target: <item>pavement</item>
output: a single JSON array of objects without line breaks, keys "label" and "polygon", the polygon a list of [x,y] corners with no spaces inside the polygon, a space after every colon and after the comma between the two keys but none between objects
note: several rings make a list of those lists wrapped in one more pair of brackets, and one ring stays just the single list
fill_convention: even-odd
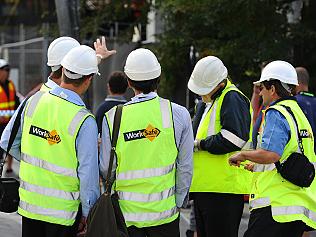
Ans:
[{"label": "pavement", "polygon": [[[0,212],[0,237],[21,237],[22,233],[21,232],[22,223],[21,222],[21,217],[16,213],[4,213]],[[186,237],[185,231],[189,228],[189,223],[190,209],[181,209],[180,216],[180,237]],[[248,204],[245,204],[241,222],[240,225],[238,237],[242,237],[247,228],[249,217]],[[14,172],[9,175],[4,174],[4,177],[17,177],[19,169],[19,163],[15,159],[13,162],[13,168]],[[310,232],[309,237],[316,237],[316,232],[312,231],[314,232]]]}]

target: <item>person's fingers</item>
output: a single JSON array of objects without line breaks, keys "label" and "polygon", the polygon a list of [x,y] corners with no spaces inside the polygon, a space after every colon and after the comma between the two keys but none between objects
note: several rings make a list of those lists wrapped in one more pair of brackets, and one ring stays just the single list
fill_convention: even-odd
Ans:
[{"label": "person's fingers", "polygon": [[98,37],[97,41],[96,41],[98,46],[100,46],[100,39]]},{"label": "person's fingers", "polygon": [[109,53],[108,54],[109,56],[117,53],[117,51],[115,50],[111,50],[107,52]]},{"label": "person's fingers", "polygon": [[103,36],[101,37],[102,45],[102,46],[106,48],[106,46],[105,37]]},{"label": "person's fingers", "polygon": [[94,48],[97,49],[97,44],[98,43],[94,42]]}]

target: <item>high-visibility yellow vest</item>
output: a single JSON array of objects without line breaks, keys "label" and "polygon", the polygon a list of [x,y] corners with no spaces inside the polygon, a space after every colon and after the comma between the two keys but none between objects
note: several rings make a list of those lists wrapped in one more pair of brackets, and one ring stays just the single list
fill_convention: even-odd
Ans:
[{"label": "high-visibility yellow vest", "polygon": [[76,137],[83,122],[88,116],[92,116],[85,107],[76,105],[49,93],[45,93],[40,91],[30,98],[25,109],[21,143],[20,184],[19,192],[20,198],[20,202],[18,210],[19,214],[28,218],[58,224],[69,226],[73,224],[75,220],[80,202],[79,197],[79,180],[77,174],[78,163],[75,146]]},{"label": "high-visibility yellow vest", "polygon": [[[245,194],[249,194],[252,180],[252,173],[246,170],[242,167],[238,168],[239,167],[230,166],[227,159],[235,153],[235,152],[220,155],[212,154],[207,151],[200,151],[194,152],[193,161],[193,178],[190,192],[211,192],[222,193]],[[244,147],[248,146],[251,141],[252,126],[250,125],[250,130],[249,141],[244,141],[228,131],[222,129],[220,118],[220,112],[225,95],[230,91],[236,91],[241,94],[242,94],[232,83],[227,80],[227,84],[220,96],[216,98],[213,104],[203,120],[197,132],[196,139],[202,140],[209,136],[217,134],[220,132],[225,133],[226,137],[230,136],[232,143],[237,144],[241,147],[244,146]],[[252,114],[251,107],[249,109],[249,116]]]},{"label": "high-visibility yellow vest", "polygon": [[[118,193],[119,197],[119,203],[125,219],[127,226],[135,225],[140,228],[142,227],[155,226],[171,222],[177,218],[179,214],[176,206],[175,195],[175,182],[176,160],[178,152],[176,145],[170,101],[157,96],[150,100],[132,104],[124,105],[122,113],[122,117],[116,149],[117,159],[116,180],[113,186]],[[106,117],[112,131],[115,108],[106,113]]]},{"label": "high-visibility yellow vest", "polygon": [[[298,220],[302,221],[312,228],[316,229],[316,183],[314,180],[310,187],[304,188],[297,186],[286,180],[278,173],[274,164],[268,165],[261,165],[265,168],[257,170],[265,170],[262,172],[256,172],[255,180],[252,188],[250,200],[250,208],[253,209],[260,208],[271,205],[273,219],[279,223],[290,222]],[[296,126],[292,117],[282,105],[290,107],[297,121],[300,132],[304,132],[305,135],[302,139],[303,143],[304,153],[312,163],[316,164],[316,157],[314,151],[314,141],[312,129],[307,119],[295,100],[283,100],[272,106],[268,109],[275,109],[281,113],[286,119],[290,127],[291,133],[289,142],[286,145],[283,153],[280,159],[281,163],[285,161],[291,153],[299,151]]]}]

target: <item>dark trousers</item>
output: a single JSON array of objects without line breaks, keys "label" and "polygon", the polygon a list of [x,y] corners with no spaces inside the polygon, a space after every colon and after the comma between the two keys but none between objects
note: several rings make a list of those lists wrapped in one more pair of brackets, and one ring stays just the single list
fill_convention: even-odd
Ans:
[{"label": "dark trousers", "polygon": [[73,225],[71,226],[67,226],[56,224],[54,224],[38,220],[31,219],[26,217],[22,216],[22,237],[76,237],[78,230],[79,222],[81,218],[82,214],[81,209],[81,205],[80,205],[76,219]]},{"label": "dark trousers", "polygon": [[219,236],[224,237],[238,237],[238,231],[243,211],[244,202],[243,195],[237,194],[211,193],[194,193],[193,197],[194,201],[194,207],[196,219],[197,233],[199,237],[215,237]]},{"label": "dark trousers", "polygon": [[244,237],[297,237],[301,237],[306,227],[305,223],[301,221],[297,221],[282,223],[277,222],[273,219],[270,206],[262,208],[256,209],[251,212],[247,231],[245,232]]},{"label": "dark trousers", "polygon": [[156,226],[140,228],[134,227],[136,226],[131,226],[127,228],[129,236],[130,237],[180,237],[179,224],[179,218],[177,218],[177,219],[169,223]]}]

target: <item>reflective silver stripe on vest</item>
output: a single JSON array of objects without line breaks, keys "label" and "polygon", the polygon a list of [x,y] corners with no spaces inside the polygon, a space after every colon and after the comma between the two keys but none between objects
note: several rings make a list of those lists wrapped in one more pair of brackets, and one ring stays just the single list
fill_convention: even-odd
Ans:
[{"label": "reflective silver stripe on vest", "polygon": [[255,172],[271,171],[275,169],[276,169],[276,167],[274,163],[270,164],[255,164],[253,170]]},{"label": "reflective silver stripe on vest", "polygon": [[79,110],[72,120],[68,128],[68,133],[72,136],[74,136],[76,130],[80,122],[83,118],[85,116],[90,113],[89,112],[86,108],[81,108],[83,109]]},{"label": "reflective silver stripe on vest", "polygon": [[144,193],[126,192],[118,191],[118,193],[120,200],[125,200],[139,202],[146,202],[160,201],[168,198],[175,194],[175,187],[172,187],[172,188],[162,191],[164,192],[146,194]]},{"label": "reflective silver stripe on vest", "polygon": [[267,197],[265,198],[260,198],[252,200],[249,201],[249,206],[250,210],[254,208],[262,207],[267,206],[269,206],[271,203],[269,198]]},{"label": "reflective silver stripe on vest", "polygon": [[77,212],[75,211],[70,211],[58,210],[36,206],[20,200],[19,207],[24,210],[35,214],[47,216],[64,219],[71,220],[75,219]]},{"label": "reflective silver stripe on vest", "polygon": [[[106,113],[108,113],[108,117],[109,121],[108,120],[109,124],[108,125],[112,127],[114,123],[114,118],[116,110],[116,107],[112,109],[108,112]],[[111,132],[110,133],[111,135]]]},{"label": "reflective silver stripe on vest", "polygon": [[221,132],[222,136],[226,139],[232,143],[236,146],[240,148],[243,148],[244,146],[247,142],[248,141],[245,141],[240,138],[233,133],[225,129],[222,129]]},{"label": "reflective silver stripe on vest", "polygon": [[130,180],[142,178],[146,178],[160,176],[165,175],[169,173],[174,169],[175,165],[176,164],[171,164],[171,165],[160,168],[151,168],[142,170],[126,171],[128,172],[119,173],[117,176],[117,180]]},{"label": "reflective silver stripe on vest", "polygon": [[43,160],[36,158],[37,157],[32,157],[24,153],[22,153],[21,157],[23,161],[27,163],[35,166],[61,175],[73,177],[77,177],[77,175],[76,170],[71,169],[69,168],[61,167]]},{"label": "reflective silver stripe on vest", "polygon": [[171,126],[170,110],[169,107],[170,102],[168,100],[161,98],[159,98],[161,114],[162,116],[162,120],[163,128],[170,128]]},{"label": "reflective silver stripe on vest", "polygon": [[153,213],[123,213],[126,222],[127,221],[133,222],[152,221],[156,221],[166,219],[173,216],[174,215],[178,212],[177,209],[177,207],[175,207],[171,209],[163,212]]},{"label": "reflective silver stripe on vest", "polygon": [[21,180],[20,184],[20,188],[21,188],[27,191],[40,194],[46,196],[59,198],[67,200],[78,200],[79,198],[79,192],[68,192],[51,188],[44,187],[28,183],[28,182]]},{"label": "reflective silver stripe on vest", "polygon": [[315,222],[316,222],[316,213],[302,206],[287,206],[283,207],[272,207],[272,215],[275,216],[284,215],[288,215],[303,214],[304,215]]},{"label": "reflective silver stripe on vest", "polygon": [[207,136],[210,136],[215,134],[215,125],[216,117],[216,113],[218,102],[217,100],[216,100],[213,105],[212,107],[211,105],[211,111],[212,109],[210,116],[210,121],[208,127]]},{"label": "reflective silver stripe on vest", "polygon": [[39,101],[41,98],[41,97],[46,93],[42,91],[38,91],[33,97],[31,97],[28,108],[27,107],[27,111],[26,116],[31,117],[32,117],[33,114]]}]

